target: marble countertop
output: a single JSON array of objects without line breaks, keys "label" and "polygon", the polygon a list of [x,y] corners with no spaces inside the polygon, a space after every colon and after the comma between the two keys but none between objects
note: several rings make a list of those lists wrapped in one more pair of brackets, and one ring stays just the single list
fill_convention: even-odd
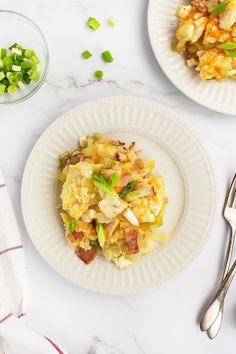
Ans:
[{"label": "marble countertop", "polygon": [[[198,322],[201,309],[216,285],[218,280],[225,241],[228,230],[222,218],[219,219],[208,244],[198,259],[183,273],[162,288],[140,296],[114,297],[100,295],[86,291],[68,282],[52,270],[42,259],[33,246],[25,229],[20,209],[20,190],[22,174],[29,152],[40,135],[58,116],[80,103],[99,97],[113,95],[135,95],[149,98],[172,108],[198,132],[209,148],[219,168],[222,195],[236,170],[235,152],[236,148],[236,117],[219,114],[208,110],[194,103],[180,93],[168,80],[162,72],[155,60],[148,39],[146,19],[148,0],[22,0],[1,0],[1,9],[9,9],[18,11],[33,19],[41,28],[47,39],[50,52],[50,68],[47,80],[41,89],[29,100],[17,105],[0,107],[0,164],[5,173],[11,196],[17,215],[25,245],[31,288],[31,300],[27,322],[40,332],[58,341],[73,354],[197,354],[201,353],[214,354],[230,353],[235,344],[236,322],[236,283],[233,284],[226,302],[223,328],[217,339],[211,342],[206,335],[200,332]],[[89,31],[84,24],[88,16],[94,16],[102,22],[102,28],[96,32]],[[106,66],[99,57],[100,51],[108,49],[112,52],[116,61]],[[86,49],[90,49],[96,54],[92,60],[84,62],[79,55]],[[99,82],[93,79],[92,74],[97,69],[104,69],[105,76],[103,81]],[[120,24],[112,30],[105,22],[112,15],[116,16]]]}]

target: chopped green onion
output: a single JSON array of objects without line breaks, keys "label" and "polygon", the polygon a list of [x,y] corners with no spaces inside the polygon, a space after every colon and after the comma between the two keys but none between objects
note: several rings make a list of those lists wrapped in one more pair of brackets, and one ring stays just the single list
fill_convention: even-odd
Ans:
[{"label": "chopped green onion", "polygon": [[7,91],[10,95],[14,95],[19,87],[23,90],[31,81],[38,82],[40,79],[40,71],[41,71],[39,58],[33,50],[25,49],[20,45],[15,42],[9,49],[3,48],[0,49],[0,74],[1,90],[1,94]]},{"label": "chopped green onion", "polygon": [[1,59],[4,59],[6,56],[7,52],[6,48],[2,48],[1,51],[1,56],[0,54]]},{"label": "chopped green onion", "polygon": [[98,241],[96,240],[90,240],[90,245],[97,246],[98,246]]},{"label": "chopped green onion", "polygon": [[94,18],[93,17],[89,17],[89,19],[87,21],[87,25],[92,29],[95,31],[100,27],[100,25],[99,21],[98,21]]},{"label": "chopped green onion", "polygon": [[12,70],[17,72],[21,71],[21,66],[17,65],[12,65]]},{"label": "chopped green onion", "polygon": [[94,76],[98,79],[101,80],[102,79],[104,74],[102,70],[98,70],[94,72]]},{"label": "chopped green onion", "polygon": [[105,243],[106,237],[105,238],[105,233],[103,225],[104,224],[98,223],[96,229],[97,232],[99,245],[103,248],[103,247]]},{"label": "chopped green onion", "polygon": [[226,9],[229,4],[231,1],[227,2],[220,3],[219,5],[218,5],[212,8],[210,11],[211,14],[219,14]]},{"label": "chopped green onion", "polygon": [[22,90],[25,89],[26,85],[21,81],[20,82],[19,80],[18,85]]},{"label": "chopped green onion", "polygon": [[236,49],[236,43],[234,42],[225,42],[225,43],[218,45],[217,48],[225,50],[229,50]]},{"label": "chopped green onion", "polygon": [[40,73],[36,71],[37,72],[33,72],[30,76],[30,79],[35,82],[38,82],[40,79]]},{"label": "chopped green onion", "polygon": [[22,71],[27,71],[31,69],[31,63],[27,60],[26,60],[21,63],[21,67]]},{"label": "chopped green onion", "polygon": [[108,181],[109,186],[112,188],[114,188],[117,184],[120,179],[121,176],[119,174],[115,173],[111,175]]},{"label": "chopped green onion", "polygon": [[13,45],[8,48],[11,49],[15,48],[19,50],[22,50],[23,49],[22,46],[17,43],[14,43]]},{"label": "chopped green onion", "polygon": [[115,17],[111,16],[108,20],[108,23],[113,27],[115,27],[117,25],[117,21]]},{"label": "chopped green onion", "polygon": [[96,186],[101,190],[106,193],[111,194],[115,194],[115,192],[108,183],[103,176],[99,173],[94,171],[92,175],[93,177],[93,181]]},{"label": "chopped green onion", "polygon": [[3,94],[4,93],[6,89],[6,85],[5,85],[2,83],[0,83],[0,94]]},{"label": "chopped green onion", "polygon": [[68,227],[69,231],[71,234],[75,231],[76,227],[76,219],[74,218],[72,218],[70,222]]},{"label": "chopped green onion", "polygon": [[12,48],[12,53],[13,53],[17,54],[21,56],[22,54],[22,50],[19,49],[15,47]]},{"label": "chopped green onion", "polygon": [[224,50],[227,55],[227,56],[232,57],[236,57],[236,50]]},{"label": "chopped green onion", "polygon": [[12,96],[16,94],[17,92],[17,87],[12,85],[10,85],[7,89],[8,93]]},{"label": "chopped green onion", "polygon": [[31,80],[28,74],[24,74],[23,77],[24,82],[28,85],[31,81]]},{"label": "chopped green onion", "polygon": [[137,186],[138,182],[139,181],[135,181],[135,180],[131,182],[126,185],[122,190],[120,194],[123,196],[125,196],[129,193]]},{"label": "chopped green onion", "polygon": [[33,54],[34,56],[34,51],[30,50],[25,50],[24,52],[24,56],[27,58],[32,58]]},{"label": "chopped green onion", "polygon": [[105,62],[112,62],[113,60],[113,58],[110,52],[109,51],[105,51],[101,54],[103,59]]},{"label": "chopped green onion", "polygon": [[39,64],[40,60],[39,62],[39,59],[36,54],[34,54],[31,56],[31,60],[36,64]]},{"label": "chopped green onion", "polygon": [[89,59],[92,55],[92,53],[87,50],[82,53],[82,57],[85,59]]},{"label": "chopped green onion", "polygon": [[128,192],[130,193],[126,194],[125,199],[128,202],[132,201],[137,199],[148,195],[148,192],[144,190],[139,190],[137,191]]},{"label": "chopped green onion", "polygon": [[2,72],[0,72],[0,81],[5,78],[5,74]]}]

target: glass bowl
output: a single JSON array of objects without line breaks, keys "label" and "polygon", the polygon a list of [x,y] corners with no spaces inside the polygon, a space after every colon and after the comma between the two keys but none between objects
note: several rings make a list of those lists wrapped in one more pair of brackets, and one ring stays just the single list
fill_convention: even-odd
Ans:
[{"label": "glass bowl", "polygon": [[18,103],[23,101],[32,96],[41,87],[45,80],[48,70],[49,59],[48,48],[45,38],[43,34],[37,25],[25,16],[19,13],[12,11],[4,10],[0,10],[0,31],[1,35],[0,44],[0,48],[9,48],[12,44],[17,43],[23,46],[23,48],[29,49],[35,51],[40,61],[41,73],[40,80],[36,82],[31,81],[29,85],[22,89],[18,88],[17,93],[13,96],[6,93],[0,95],[0,104],[5,104]]}]

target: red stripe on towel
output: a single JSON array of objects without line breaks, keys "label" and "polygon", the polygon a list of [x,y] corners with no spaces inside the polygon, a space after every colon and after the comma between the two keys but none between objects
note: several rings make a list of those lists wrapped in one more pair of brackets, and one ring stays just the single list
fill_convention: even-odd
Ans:
[{"label": "red stripe on towel", "polygon": [[45,339],[47,339],[57,351],[59,354],[64,354],[60,349],[52,340],[45,336]]},{"label": "red stripe on towel", "polygon": [[6,187],[6,185],[4,184],[0,184],[0,188]]},{"label": "red stripe on towel", "polygon": [[0,255],[1,255],[7,252],[19,249],[23,248],[23,245],[19,245],[17,246],[11,247],[4,250],[0,251]]},{"label": "red stripe on towel", "polygon": [[20,314],[16,317],[20,318],[27,315],[25,314],[27,313],[22,313]]},{"label": "red stripe on towel", "polygon": [[0,320],[0,324],[4,322],[6,320],[14,314],[10,313],[1,319]]}]

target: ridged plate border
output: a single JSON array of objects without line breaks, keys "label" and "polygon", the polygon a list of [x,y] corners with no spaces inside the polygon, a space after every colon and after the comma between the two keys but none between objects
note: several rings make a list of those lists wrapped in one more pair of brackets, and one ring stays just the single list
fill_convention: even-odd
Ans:
[{"label": "ridged plate border", "polygon": [[176,18],[175,14],[177,5],[181,3],[189,4],[191,0],[149,0],[148,15],[148,29],[151,45],[155,56],[162,70],[173,84],[188,97],[199,104],[204,106],[212,110],[226,114],[235,115],[236,109],[236,80],[229,79],[221,83],[214,80],[203,81],[199,77],[197,72],[192,68],[188,68],[183,57],[179,54],[171,51],[171,43],[176,41],[175,35],[176,27]]},{"label": "ridged plate border", "polygon": [[[23,176],[21,195],[23,216],[29,234],[35,246],[44,259],[58,272],[68,279],[82,287],[101,293],[116,295],[125,295],[139,293],[161,286],[164,282],[174,277],[199,253],[205,244],[216,217],[218,205],[217,180],[215,168],[207,150],[202,143],[197,134],[180,119],[175,112],[155,102],[141,98],[120,96],[97,99],[81,105],[66,113],[55,121],[41,136],[35,145],[28,159]],[[56,189],[54,181],[56,170],[58,154],[65,150],[74,147],[79,131],[82,136],[95,131],[108,132],[131,132],[135,135],[140,135],[163,146],[179,169],[184,182],[185,204],[184,212],[174,236],[169,244],[149,255],[144,256],[127,270],[120,271],[101,257],[89,266],[85,266],[74,254],[74,250],[66,243],[56,208]]]}]

